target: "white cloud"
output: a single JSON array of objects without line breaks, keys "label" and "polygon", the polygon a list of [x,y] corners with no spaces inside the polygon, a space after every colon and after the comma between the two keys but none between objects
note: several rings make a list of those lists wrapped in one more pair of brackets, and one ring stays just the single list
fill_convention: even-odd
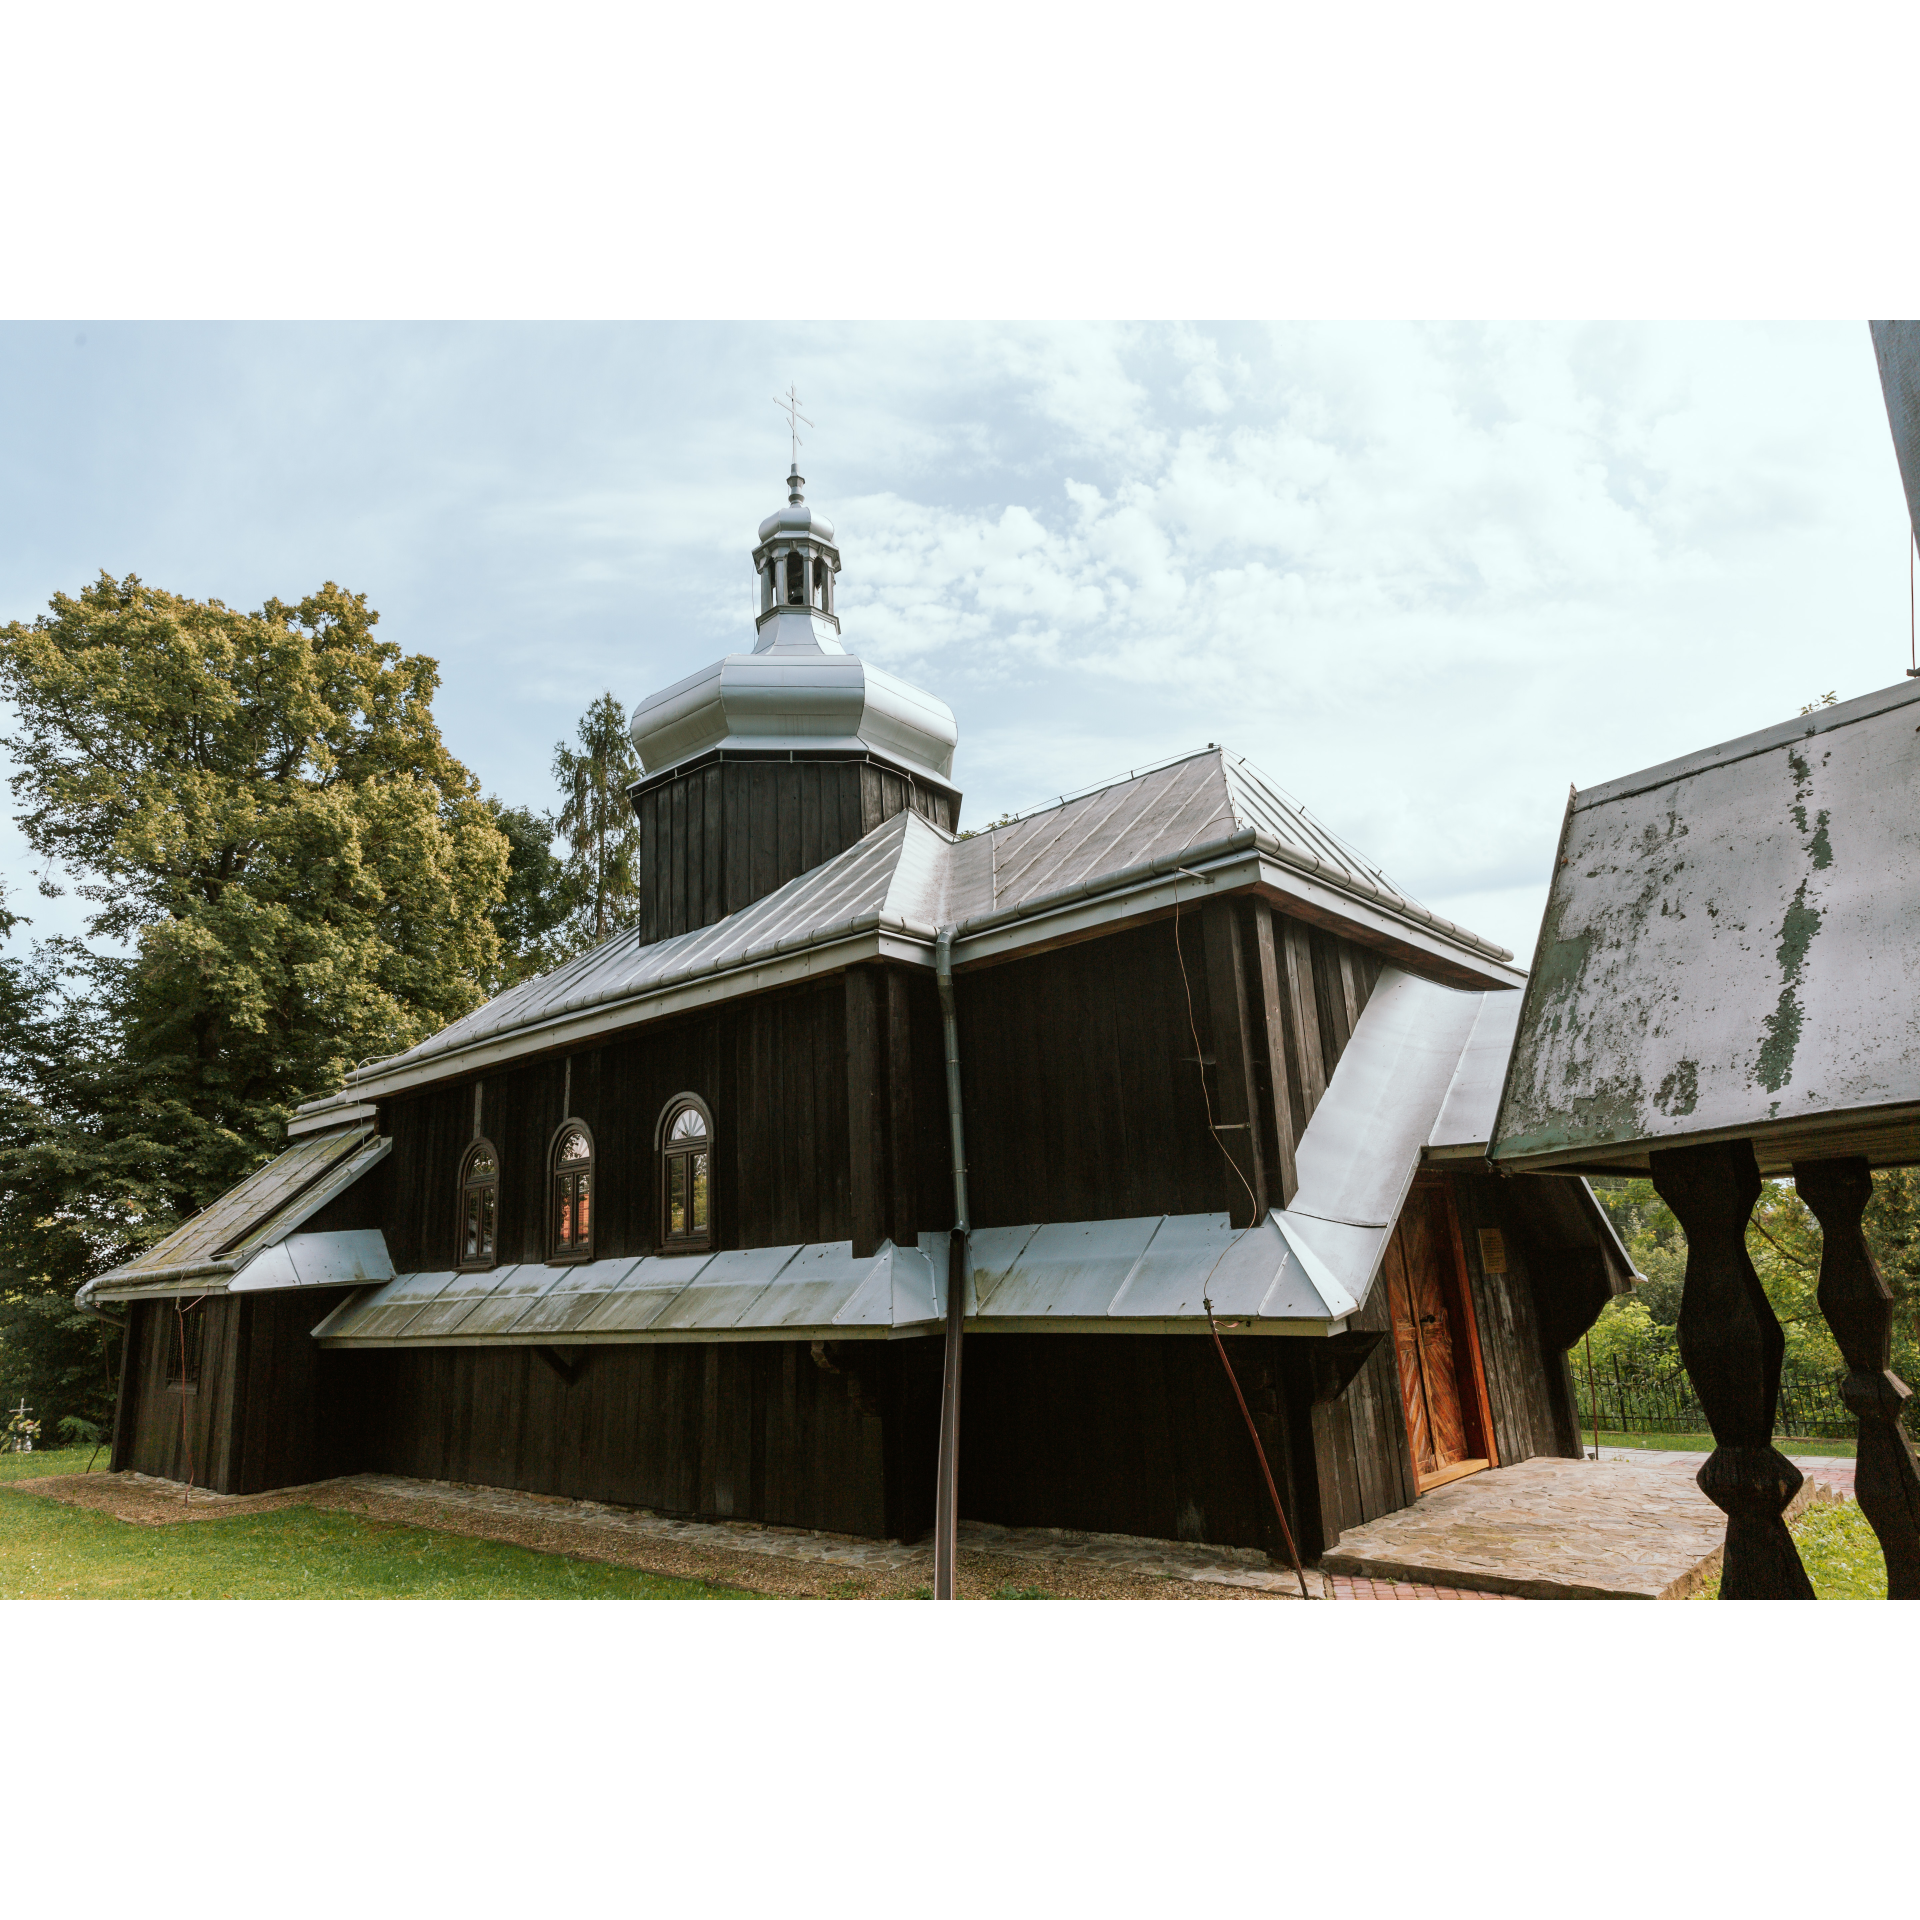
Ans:
[{"label": "white cloud", "polygon": [[0,506],[16,536],[0,559],[0,617],[26,616],[103,565],[246,606],[332,577],[370,592],[388,636],[441,659],[447,740],[507,797],[546,805],[551,744],[605,685],[630,702],[751,639],[753,530],[778,499],[789,448],[771,396],[794,381],[817,423],[802,454],[811,497],[839,526],[847,639],[954,704],[969,817],[982,818],[1217,738],[1246,753],[1435,909],[1526,949],[1566,790],[1780,718],[1828,687],[1855,693],[1895,679],[1906,658],[1903,509],[1864,326],[1370,325],[92,329],[83,355],[62,328],[0,334],[13,443],[38,452],[0,472]]}]

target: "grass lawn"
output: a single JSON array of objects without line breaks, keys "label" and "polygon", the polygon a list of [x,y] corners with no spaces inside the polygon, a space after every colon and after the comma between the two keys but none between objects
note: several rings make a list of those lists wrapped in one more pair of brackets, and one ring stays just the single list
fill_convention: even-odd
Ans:
[{"label": "grass lawn", "polygon": [[8,1489],[6,1481],[84,1470],[88,1449],[24,1456],[0,1455],[0,1598],[656,1599],[753,1597],[739,1591],[452,1534],[302,1506],[153,1528]]},{"label": "grass lawn", "polygon": [[[17,1479],[63,1476],[87,1471],[89,1460],[97,1451],[90,1447],[76,1447],[22,1454],[0,1451],[0,1486]],[[98,1448],[94,1471],[105,1471],[108,1459],[108,1448]]]},{"label": "grass lawn", "polygon": [[[1851,1500],[1835,1505],[1811,1505],[1790,1528],[1818,1600],[1886,1599],[1887,1585],[1884,1561],[1877,1539],[1857,1503]],[[1718,1598],[1720,1581],[1717,1574],[1698,1597],[1709,1599]]]},{"label": "grass lawn", "polygon": [[[1631,1433],[1610,1432],[1603,1428],[1598,1436],[1601,1446],[1710,1453],[1715,1449],[1711,1433],[1675,1434],[1635,1432]],[[1850,1439],[1775,1437],[1774,1446],[1787,1456],[1855,1458],[1856,1442]],[[1589,1448],[1592,1444],[1592,1429],[1582,1429],[1582,1440]]]}]

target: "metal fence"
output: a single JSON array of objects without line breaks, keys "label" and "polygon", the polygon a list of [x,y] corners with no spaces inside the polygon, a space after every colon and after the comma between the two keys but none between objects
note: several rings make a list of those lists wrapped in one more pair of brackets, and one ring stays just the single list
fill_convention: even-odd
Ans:
[{"label": "metal fence", "polygon": [[[1623,1367],[1616,1357],[1610,1365],[1595,1368],[1592,1386],[1598,1397],[1598,1427],[1611,1432],[1709,1433],[1709,1423],[1684,1370],[1676,1365],[1660,1369]],[[1774,1429],[1775,1436],[1852,1439],[1856,1432],[1855,1422],[1840,1394],[1844,1373],[1820,1374],[1782,1372]],[[1596,1420],[1585,1359],[1577,1347],[1570,1355],[1582,1428],[1590,1432]],[[1910,1403],[1907,1425],[1911,1432],[1914,1412]]]}]

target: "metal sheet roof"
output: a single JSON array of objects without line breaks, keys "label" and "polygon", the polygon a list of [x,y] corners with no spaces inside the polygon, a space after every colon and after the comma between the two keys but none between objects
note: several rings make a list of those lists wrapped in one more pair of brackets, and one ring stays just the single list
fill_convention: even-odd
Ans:
[{"label": "metal sheet roof", "polygon": [[1871,321],[1870,326],[1914,537],[1920,541],[1920,321]]},{"label": "metal sheet roof", "polygon": [[941,858],[948,845],[946,836],[911,811],[897,815],[843,853],[711,926],[643,946],[636,931],[626,932],[549,973],[521,983],[393,1059],[362,1072],[358,1081],[372,1081],[400,1063],[422,1063],[504,1033],[533,1029],[574,1014],[639,998],[671,982],[724,971],[757,956],[790,951],[844,932],[857,920],[881,914],[900,924],[936,911]]},{"label": "metal sheet roof", "polygon": [[375,1229],[292,1235],[252,1257],[226,1285],[229,1292],[277,1291],[300,1287],[382,1284],[396,1276],[382,1231]]},{"label": "metal sheet roof", "polygon": [[262,1251],[276,1245],[379,1162],[390,1149],[390,1142],[376,1137],[370,1123],[299,1139],[143,1255],[85,1283],[76,1296],[82,1305],[178,1292],[219,1292]]},{"label": "metal sheet roof", "polygon": [[410,1274],[348,1302],[315,1329],[315,1337],[330,1345],[563,1345],[727,1338],[872,1337],[935,1331],[943,1309],[929,1257],[920,1247],[897,1249],[889,1243],[871,1257],[855,1258],[849,1241],[688,1256],[603,1260],[562,1267],[522,1265],[483,1274]]},{"label": "metal sheet roof", "polygon": [[1501,1090],[1515,1039],[1524,996],[1518,991],[1486,992],[1428,1141],[1428,1158],[1482,1158],[1491,1142]]},{"label": "metal sheet roof", "polygon": [[1508,1166],[1644,1164],[1648,1149],[1706,1138],[1753,1137],[1764,1169],[1781,1170],[1799,1153],[1861,1152],[1883,1165],[1920,1159],[1920,780],[1920,683],[1908,683],[1832,707],[1573,796],[1498,1120],[1493,1159]]},{"label": "metal sheet roof", "polygon": [[[1058,933],[1050,917],[1072,900],[1096,920],[1139,912],[1140,893],[1185,858],[1224,858],[1229,839],[1251,864],[1245,881],[1290,870],[1315,916],[1337,920],[1344,911],[1376,938],[1382,928],[1474,979],[1515,979],[1506,951],[1425,910],[1239,757],[1215,747],[959,841],[910,812],[897,815],[851,848],[711,927],[643,946],[633,931],[539,978],[522,983],[401,1055],[362,1068],[332,1104],[343,1110],[370,1093],[423,1082],[473,1064],[650,1018],[684,1004],[684,997],[761,989],[799,968],[828,970],[871,955],[852,944],[886,938],[888,957],[930,965],[935,927],[957,926],[956,965],[967,965],[970,941],[996,958]],[[295,1118],[303,1126],[328,1107],[319,1103]]]}]

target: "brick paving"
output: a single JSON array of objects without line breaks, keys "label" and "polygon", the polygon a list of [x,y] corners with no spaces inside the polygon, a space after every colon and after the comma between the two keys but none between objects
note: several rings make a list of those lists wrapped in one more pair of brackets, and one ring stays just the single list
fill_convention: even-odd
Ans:
[{"label": "brick paving", "polygon": [[[1606,1448],[1600,1461],[1540,1458],[1455,1481],[1420,1497],[1412,1506],[1345,1533],[1321,1562],[1326,1573],[1427,1585],[1467,1587],[1541,1599],[1680,1599],[1700,1590],[1719,1565],[1726,1520],[1694,1483],[1703,1455]],[[1808,1478],[1788,1513],[1851,1493],[1852,1462],[1824,1460],[1800,1463]]]}]

